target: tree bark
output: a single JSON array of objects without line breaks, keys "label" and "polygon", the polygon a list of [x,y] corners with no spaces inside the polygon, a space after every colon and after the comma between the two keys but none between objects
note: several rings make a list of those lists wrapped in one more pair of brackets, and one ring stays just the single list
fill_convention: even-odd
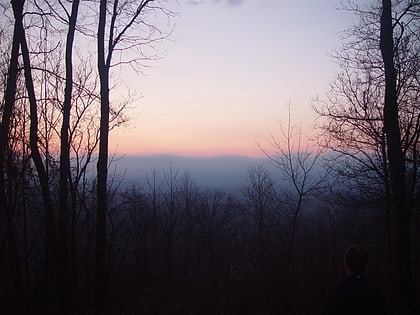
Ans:
[{"label": "tree bark", "polygon": [[[38,122],[37,103],[31,69],[30,56],[23,24],[22,19],[17,19],[20,35],[20,43],[24,67],[25,82],[30,106],[30,142],[31,156],[36,168],[39,180],[44,205],[45,217],[46,257],[46,273],[49,274],[52,282],[51,287],[52,293],[55,293],[58,288],[59,291],[60,285],[56,282],[59,278],[59,271],[57,267],[57,254],[58,250],[57,241],[57,235],[52,201],[48,178],[38,146]],[[53,295],[48,304],[48,310],[53,314],[60,310],[60,302],[55,300]],[[17,14],[22,14],[24,1],[12,1],[12,5],[20,10]]]},{"label": "tree bark", "polygon": [[59,259],[59,264],[62,276],[61,283],[62,290],[60,290],[61,295],[60,299],[63,303],[62,314],[73,314],[74,301],[72,301],[75,287],[71,284],[75,277],[71,275],[70,263],[69,232],[69,204],[68,200],[69,192],[70,160],[70,142],[69,138],[70,118],[72,97],[73,79],[73,68],[72,61],[73,45],[79,4],[79,0],[75,0],[72,4],[72,9],[70,17],[66,42],[65,60],[66,78],[64,96],[61,132],[60,149],[60,166],[58,223]]},{"label": "tree bark", "polygon": [[98,68],[100,81],[101,115],[100,120],[99,153],[97,165],[97,192],[96,227],[95,271],[95,289],[95,314],[100,315],[105,314],[106,290],[107,285],[106,276],[106,224],[107,202],[107,179],[109,120],[109,68],[106,62],[105,53],[105,35],[107,0],[100,0],[98,32]]},{"label": "tree bark", "polygon": [[[18,65],[19,47],[20,35],[16,19],[15,22],[9,68],[8,69],[7,84],[4,99],[4,103],[2,115],[2,120],[0,126],[0,193],[2,194],[0,200],[0,216],[4,210],[3,206],[4,206],[6,200],[3,195],[5,187],[4,178],[4,166],[9,133],[10,127],[10,123],[15,102],[15,98],[17,85]],[[15,9],[15,19],[22,18],[22,14],[18,15],[22,10]]]},{"label": "tree bark", "polygon": [[[11,289],[15,291],[16,301],[11,303],[24,299],[23,280],[21,271],[21,267],[16,240],[16,233],[14,225],[15,210],[13,210],[9,202],[9,198],[7,198],[5,176],[6,178],[6,155],[9,139],[10,124],[15,104],[16,91],[17,87],[19,49],[20,39],[21,35],[19,25],[22,21],[23,1],[15,2],[13,4],[15,21],[10,61],[8,70],[7,83],[4,99],[4,103],[2,115],[2,120],[0,126],[0,219],[5,223],[5,231],[4,235],[0,235],[1,244],[7,244],[10,264],[13,268],[13,279],[15,283],[15,287]],[[18,308],[17,313],[24,312],[24,306]],[[0,252],[3,257],[3,251],[1,247]]]},{"label": "tree bark", "polygon": [[386,135],[389,164],[391,187],[391,209],[393,210],[394,222],[394,251],[393,255],[394,259],[394,273],[396,277],[397,299],[397,311],[403,314],[414,314],[414,307],[415,303],[414,288],[412,277],[410,247],[410,210],[407,200],[405,160],[402,148],[401,133],[399,123],[399,114],[396,83],[397,81],[396,72],[394,64],[394,49],[391,0],[382,0],[382,6],[380,41],[380,48],[385,70],[385,83],[384,118],[384,127]]},{"label": "tree bark", "polygon": [[[153,0],[148,0],[138,1],[134,12],[128,12],[133,15],[128,18],[121,13],[129,1],[119,5],[119,0],[115,0],[111,1],[101,0],[99,7],[99,18],[97,38],[98,62],[97,66],[99,74],[100,84],[100,115],[99,152],[97,166],[97,182],[96,237],[95,264],[95,287],[94,291],[95,301],[95,314],[100,315],[105,313],[107,289],[107,276],[106,263],[107,241],[106,237],[107,231],[106,227],[108,202],[107,185],[108,157],[110,122],[110,91],[109,76],[111,65],[112,55],[119,43],[123,41],[124,36],[128,30],[139,17],[144,8]],[[118,23],[117,18],[122,15],[126,22],[125,26],[118,33]],[[108,32],[106,32],[107,25],[106,21],[108,12],[110,15],[110,19],[108,28]],[[107,12],[107,2],[112,3],[112,8]],[[107,50],[105,45],[107,42]]]}]

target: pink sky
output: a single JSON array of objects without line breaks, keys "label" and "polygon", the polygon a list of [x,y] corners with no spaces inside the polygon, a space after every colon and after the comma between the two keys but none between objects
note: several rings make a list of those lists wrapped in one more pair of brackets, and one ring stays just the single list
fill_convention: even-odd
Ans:
[{"label": "pink sky", "polygon": [[352,22],[348,13],[334,9],[337,2],[332,0],[315,1],[311,0],[295,1],[268,0],[220,1],[208,0],[192,1],[185,0],[173,9],[180,14],[173,21],[175,28],[170,40],[164,43],[162,49],[166,50],[165,57],[144,70],[145,76],[128,75],[127,84],[143,96],[130,113],[130,121],[128,125],[115,131],[111,137],[111,149],[123,154],[170,154],[200,156],[231,155],[263,156],[256,143],[264,144],[271,133],[275,134],[280,132],[278,124],[287,120],[289,102],[292,107],[292,119],[303,124],[305,130],[312,130],[313,115],[310,103],[311,97],[324,96],[338,68],[326,54],[341,45],[337,34]]}]

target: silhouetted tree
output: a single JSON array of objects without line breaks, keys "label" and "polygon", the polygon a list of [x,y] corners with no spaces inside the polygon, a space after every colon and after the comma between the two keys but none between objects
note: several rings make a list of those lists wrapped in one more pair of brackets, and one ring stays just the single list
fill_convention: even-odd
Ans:
[{"label": "silhouetted tree", "polygon": [[1,219],[0,228],[1,233],[0,236],[0,255],[6,257],[4,250],[4,244],[7,244],[9,256],[10,265],[14,267],[12,272],[15,286],[12,290],[15,291],[15,298],[18,300],[23,298],[23,280],[21,271],[14,224],[15,214],[9,202],[8,193],[6,186],[6,154],[9,144],[9,138],[13,111],[15,103],[18,76],[20,37],[22,36],[20,22],[16,19],[22,19],[22,11],[23,3],[15,3],[15,19],[12,43],[11,46],[10,59],[7,74],[6,88],[4,92],[4,102],[2,102],[2,120],[0,126],[0,221]]},{"label": "silhouetted tree", "polygon": [[[101,0],[99,4],[99,18],[97,36],[98,64],[98,70],[100,82],[100,102],[101,106],[100,121],[99,148],[97,168],[97,204],[95,278],[95,313],[99,315],[105,312],[106,293],[107,287],[106,274],[106,229],[107,195],[108,142],[111,116],[115,112],[111,106],[110,95],[110,70],[112,66],[128,64],[136,71],[145,57],[141,48],[156,39],[155,34],[157,29],[150,24],[144,23],[145,16],[152,11],[163,10],[152,6],[153,0],[144,0],[135,2],[114,0],[112,2]],[[122,52],[126,50],[135,53],[127,59],[122,58],[125,54],[121,54],[119,61],[114,64],[113,55],[116,51]]]},{"label": "silhouetted tree", "polygon": [[[34,162],[41,188],[42,195],[45,214],[45,233],[47,249],[46,250],[46,273],[52,275],[53,288],[58,289],[54,285],[60,277],[60,271],[58,268],[58,245],[52,197],[48,179],[48,175],[39,150],[38,131],[38,109],[31,64],[30,52],[27,44],[25,30],[23,24],[23,11],[24,1],[14,1],[12,4],[15,18],[20,34],[20,44],[24,68],[25,83],[30,107],[30,131],[29,140],[31,152],[31,157]],[[57,300],[57,304],[53,303],[55,299],[53,295],[50,311],[54,313],[60,310],[63,305],[63,301]],[[58,297],[63,296],[58,293]]]},{"label": "silhouetted tree", "polygon": [[[377,216],[377,223],[386,222],[386,231],[388,255],[391,255],[391,240],[399,234],[399,239],[405,238],[405,256],[400,255],[394,252],[393,256],[406,257],[409,244],[410,224],[409,213],[417,209],[419,179],[418,166],[420,122],[418,71],[419,67],[418,50],[419,21],[418,16],[419,2],[407,0],[389,3],[390,7],[385,16],[384,3],[379,0],[363,6],[350,2],[344,8],[358,16],[358,21],[345,32],[343,48],[335,54],[334,58],[340,66],[341,72],[333,82],[326,101],[317,100],[314,107],[316,112],[325,119],[321,120],[322,144],[336,154],[330,154],[330,166],[340,180],[334,189],[342,202],[348,203],[352,202],[356,208],[369,209],[371,215]],[[395,198],[401,198],[405,198],[397,203],[402,210],[400,214],[395,213]],[[405,226],[403,234],[394,220],[401,214],[400,223]],[[401,270],[409,272],[406,264]]]},{"label": "silhouetted tree", "polygon": [[[400,129],[397,86],[397,72],[395,68],[394,58],[394,33],[393,24],[403,23],[399,21],[393,22],[392,13],[392,6],[390,0],[382,0],[382,9],[380,35],[380,46],[385,72],[385,92],[383,109],[384,113],[384,129],[386,137],[386,145],[389,162],[391,195],[391,208],[395,217],[395,250],[394,254],[395,264],[395,270],[398,288],[397,299],[398,311],[408,314],[414,314],[415,310],[415,295],[414,286],[412,278],[411,259],[410,228],[410,209],[407,198],[406,168]],[[418,14],[420,7],[420,2],[416,1],[410,1],[406,7],[406,11]],[[404,35],[404,26],[401,24],[402,30],[400,36]]]},{"label": "silhouetted tree", "polygon": [[185,170],[181,176],[179,184],[180,188],[180,200],[184,219],[183,230],[184,256],[184,268],[183,272],[185,278],[188,278],[190,274],[192,261],[194,256],[192,252],[193,251],[194,231],[194,212],[196,212],[199,195],[198,187],[195,184],[188,170]]},{"label": "silhouetted tree", "polygon": [[267,226],[270,219],[273,219],[276,195],[274,183],[268,170],[262,165],[256,165],[258,166],[248,168],[248,178],[249,184],[245,191],[245,196],[250,207],[250,213],[255,223],[257,234],[257,255],[258,261],[263,257],[267,234]]},{"label": "silhouetted tree", "polygon": [[[60,134],[60,156],[59,187],[58,227],[59,247],[59,260],[62,277],[60,282],[63,303],[62,314],[73,314],[72,307],[74,307],[75,300],[73,296],[75,288],[75,275],[71,274],[70,258],[69,225],[69,210],[70,166],[70,139],[69,135],[70,129],[70,119],[73,96],[73,55],[73,48],[79,5],[79,0],[72,1],[71,13],[66,12],[68,20],[68,31],[66,40],[65,57],[65,67],[66,71],[65,78],[65,82],[64,99],[62,107],[62,122]],[[60,5],[64,7],[60,0]]]},{"label": "silhouetted tree", "polygon": [[296,237],[299,218],[304,207],[304,203],[309,201],[310,198],[314,197],[324,188],[328,186],[328,172],[321,172],[321,166],[320,161],[323,150],[314,144],[311,144],[309,140],[305,140],[299,125],[293,125],[291,121],[290,108],[287,124],[285,128],[280,124],[281,134],[280,140],[275,135],[271,135],[270,141],[271,149],[275,152],[271,153],[267,149],[261,148],[271,163],[279,170],[280,186],[280,191],[278,194],[285,217],[290,220],[290,236],[288,253],[289,265],[293,263]]}]

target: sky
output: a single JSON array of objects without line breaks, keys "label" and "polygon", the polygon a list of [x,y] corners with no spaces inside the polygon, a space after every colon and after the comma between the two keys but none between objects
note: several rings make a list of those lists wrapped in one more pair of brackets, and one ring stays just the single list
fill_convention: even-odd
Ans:
[{"label": "sky", "polygon": [[165,55],[145,68],[142,75],[127,75],[129,86],[141,95],[141,99],[134,105],[129,114],[130,120],[126,126],[113,131],[110,140],[110,149],[117,154],[139,155],[166,154],[203,157],[229,155],[256,157],[264,156],[259,146],[267,148],[270,134],[281,137],[279,124],[286,123],[290,106],[292,122],[301,124],[307,135],[313,134],[313,123],[315,116],[311,107],[311,99],[318,96],[323,99],[338,69],[328,54],[340,46],[340,33],[352,23],[353,16],[347,12],[337,9],[341,1],[325,0],[181,0],[172,2],[170,9],[178,14],[171,21],[172,35],[161,45]]}]

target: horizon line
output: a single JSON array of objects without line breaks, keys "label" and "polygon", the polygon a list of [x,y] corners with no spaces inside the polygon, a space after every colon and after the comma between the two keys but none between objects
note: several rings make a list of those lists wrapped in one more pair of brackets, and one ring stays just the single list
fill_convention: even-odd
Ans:
[{"label": "horizon line", "polygon": [[265,155],[257,156],[253,155],[235,154],[201,154],[203,155],[197,154],[190,154],[168,153],[127,153],[115,152],[111,154],[111,156],[124,157],[164,157],[187,158],[204,158],[202,159],[211,158],[236,158],[259,159],[263,159],[268,157]]}]

